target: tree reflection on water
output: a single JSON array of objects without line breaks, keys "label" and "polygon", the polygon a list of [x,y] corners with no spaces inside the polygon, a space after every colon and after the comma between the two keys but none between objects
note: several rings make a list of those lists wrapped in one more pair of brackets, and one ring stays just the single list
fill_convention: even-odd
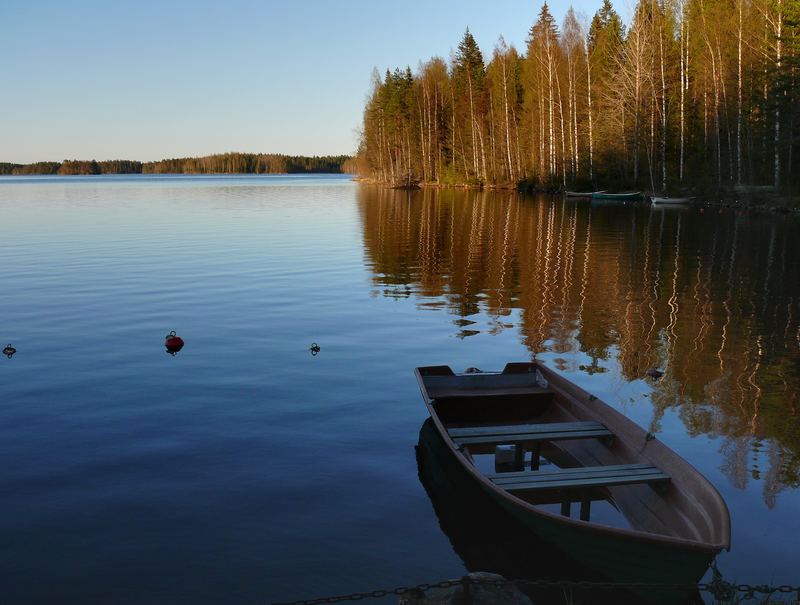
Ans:
[{"label": "tree reflection on water", "polygon": [[377,295],[414,297],[421,307],[444,310],[455,317],[455,336],[464,337],[516,328],[530,353],[557,352],[560,370],[603,373],[613,361],[626,381],[643,379],[648,368],[662,368],[665,376],[652,383],[653,431],[667,410],[674,407],[690,435],[722,436],[723,472],[740,489],[752,479],[763,481],[763,501],[772,508],[781,489],[800,487],[800,303],[800,267],[792,260],[800,256],[800,225],[795,219],[740,211],[658,210],[648,206],[608,205],[521,196],[516,193],[426,189],[412,194],[362,185],[358,193],[366,254]]}]

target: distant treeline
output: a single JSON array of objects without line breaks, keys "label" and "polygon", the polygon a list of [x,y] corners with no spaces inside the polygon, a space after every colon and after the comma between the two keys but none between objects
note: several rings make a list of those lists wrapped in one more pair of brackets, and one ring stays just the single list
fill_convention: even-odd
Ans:
[{"label": "distant treeline", "polygon": [[276,154],[225,153],[211,156],[169,159],[142,164],[140,171],[144,173],[171,174],[179,173],[190,174],[268,174],[291,173],[343,173],[343,165],[350,156],[291,156]]},{"label": "distant treeline", "polygon": [[269,174],[292,173],[338,173],[347,172],[350,156],[291,156],[276,154],[227,153],[201,157],[176,158],[144,163],[130,160],[89,161],[81,160],[65,160],[61,162],[40,162],[29,164],[0,163],[0,175],[82,175],[150,173],[155,174]]},{"label": "distant treeline", "polygon": [[587,24],[570,8],[560,28],[545,2],[530,30],[526,46],[519,50],[500,39],[490,53],[484,53],[467,30],[449,62],[436,56],[413,71],[409,68],[374,72],[372,93],[365,106],[359,161],[361,170],[382,181],[490,185],[528,184],[547,188],[630,186],[658,190],[704,187],[721,190],[741,186],[769,186],[783,192],[800,193],[800,0],[636,0],[628,27],[607,0]]}]

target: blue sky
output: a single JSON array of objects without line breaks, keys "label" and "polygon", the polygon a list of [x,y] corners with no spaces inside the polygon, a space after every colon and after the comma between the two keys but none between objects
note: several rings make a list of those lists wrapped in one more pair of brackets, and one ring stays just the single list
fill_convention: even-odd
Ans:
[{"label": "blue sky", "polygon": [[[209,1],[25,1],[0,0],[0,55],[3,59],[0,105],[0,161],[27,162],[42,160],[127,158],[145,160],[233,151],[299,154],[333,154],[354,152],[361,113],[373,67],[414,66],[436,54],[448,58],[468,26],[488,57],[499,35],[521,48],[542,3],[537,0],[409,0],[398,2],[357,0]],[[579,0],[571,4],[590,19],[602,0]],[[560,23],[569,5],[568,0],[552,0],[549,4]]]}]

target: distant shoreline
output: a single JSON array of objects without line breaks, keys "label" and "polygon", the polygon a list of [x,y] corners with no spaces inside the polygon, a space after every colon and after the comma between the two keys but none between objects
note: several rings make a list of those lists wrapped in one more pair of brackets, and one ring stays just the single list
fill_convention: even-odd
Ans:
[{"label": "distant shoreline", "polygon": [[263,174],[346,173],[351,172],[352,157],[347,155],[329,156],[292,156],[281,154],[226,153],[199,157],[189,157],[166,159],[149,162],[142,162],[131,160],[65,160],[61,162],[39,162],[28,164],[0,163],[0,176],[68,175],[143,174]]},{"label": "distant shoreline", "polygon": [[348,177],[355,182],[359,181],[352,174],[343,172],[312,172],[285,172],[263,173],[241,173],[237,172],[219,173],[115,173],[89,174],[36,174],[32,173],[24,174],[0,174],[0,179],[16,177],[18,178],[31,177],[53,177],[57,178],[78,177],[224,177],[258,177],[281,176],[335,176]]}]

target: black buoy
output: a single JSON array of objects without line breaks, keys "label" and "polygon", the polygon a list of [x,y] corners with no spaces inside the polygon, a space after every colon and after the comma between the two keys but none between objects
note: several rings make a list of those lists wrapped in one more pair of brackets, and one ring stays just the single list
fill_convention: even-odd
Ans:
[{"label": "black buoy", "polygon": [[321,350],[321,347],[315,342],[313,342],[309,348],[310,352],[311,352],[312,356],[316,356]]},{"label": "black buoy", "polygon": [[10,344],[9,344],[3,349],[2,353],[8,357],[9,359],[13,357],[13,355],[18,351]]}]

